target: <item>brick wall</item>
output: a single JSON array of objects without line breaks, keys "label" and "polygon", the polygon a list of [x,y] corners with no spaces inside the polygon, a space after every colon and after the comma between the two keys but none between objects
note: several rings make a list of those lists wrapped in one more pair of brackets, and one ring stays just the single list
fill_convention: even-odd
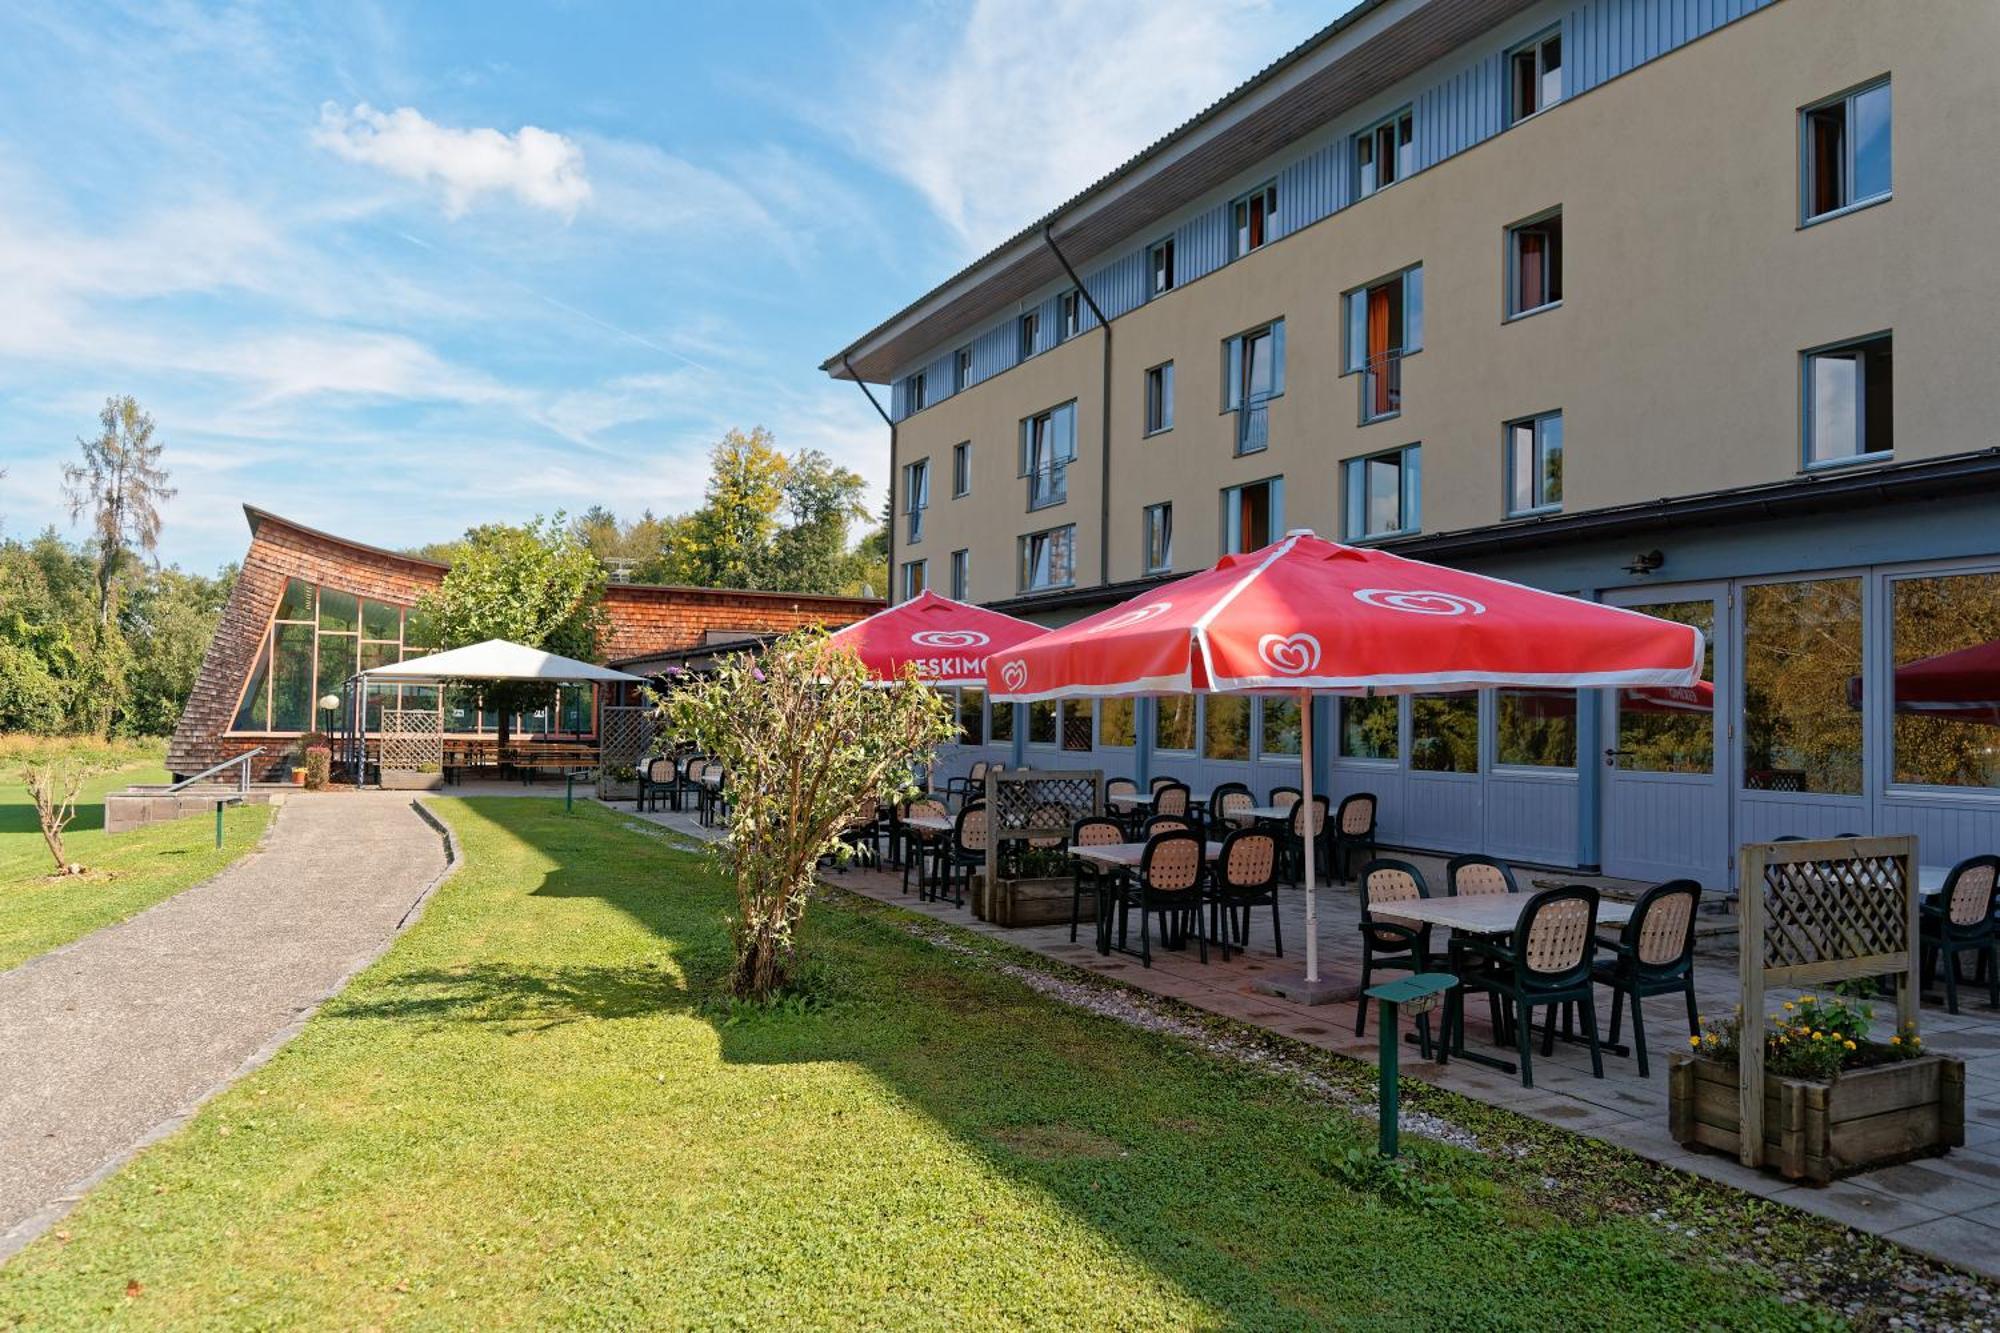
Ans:
[{"label": "brick wall", "polygon": [[[223,613],[168,750],[167,767],[176,774],[191,774],[262,743],[266,750],[258,776],[274,776],[288,766],[292,736],[226,736],[287,579],[293,577],[408,607],[442,580],[443,566],[335,538],[259,511],[250,511],[252,540],[230,600]],[[881,609],[879,600],[612,584],[605,595],[608,629],[598,655],[602,661],[699,644],[708,630],[784,631],[810,624],[843,625]]]}]

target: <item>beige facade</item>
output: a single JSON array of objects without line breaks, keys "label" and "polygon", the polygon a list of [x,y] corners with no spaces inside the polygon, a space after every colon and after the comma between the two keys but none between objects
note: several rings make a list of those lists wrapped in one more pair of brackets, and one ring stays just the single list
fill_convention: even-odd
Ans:
[{"label": "beige facade", "polygon": [[[2000,171],[1999,6],[1987,0],[1783,0],[1515,127],[1113,320],[1108,571],[1112,583],[1143,575],[1142,509],[1173,502],[1175,570],[1203,568],[1220,550],[1221,489],[1277,475],[1285,478],[1283,524],[1342,534],[1341,462],[1408,443],[1423,446],[1422,531],[1432,533],[1504,523],[1502,422],[1560,410],[1566,439],[1563,513],[1777,482],[1801,475],[1801,350],[1880,331],[1893,331],[1895,464],[1995,445],[2000,383],[1990,364],[2000,325]],[[1092,331],[901,421],[895,436],[899,497],[894,561],[927,558],[930,585],[947,592],[951,551],[969,549],[972,600],[1015,597],[1021,534],[1074,522],[1077,587],[1100,582],[1102,337]],[[1799,227],[1799,107],[1887,74],[1893,94],[1893,198],[1847,215]],[[1416,263],[1424,267],[1424,348],[1405,361],[1401,415],[1360,426],[1357,377],[1343,373],[1343,292]],[[1286,393],[1271,403],[1269,450],[1233,457],[1234,415],[1222,413],[1223,339],[1277,317],[1286,320]],[[1564,218],[1564,299],[1559,308],[1503,321],[1504,228],[1556,206]],[[1078,442],[1065,503],[1030,513],[1019,469],[1021,420],[1074,398]],[[1144,370],[1168,359],[1176,366],[1174,429],[1142,439]],[[910,547],[899,492],[903,464],[933,460],[924,541]],[[972,443],[971,493],[953,499],[951,451]],[[1247,164],[1239,184],[1251,187],[1267,166]]]}]

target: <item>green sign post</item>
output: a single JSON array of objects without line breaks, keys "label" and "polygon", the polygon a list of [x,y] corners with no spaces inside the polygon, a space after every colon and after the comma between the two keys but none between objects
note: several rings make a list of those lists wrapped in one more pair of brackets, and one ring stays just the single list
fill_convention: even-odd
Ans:
[{"label": "green sign post", "polygon": [[1420,973],[1370,987],[1365,994],[1378,1002],[1379,1072],[1379,1151],[1383,1157],[1394,1158],[1398,1153],[1399,1090],[1399,1011],[1419,1015],[1436,1008],[1450,988],[1458,984],[1455,976],[1443,973]]}]

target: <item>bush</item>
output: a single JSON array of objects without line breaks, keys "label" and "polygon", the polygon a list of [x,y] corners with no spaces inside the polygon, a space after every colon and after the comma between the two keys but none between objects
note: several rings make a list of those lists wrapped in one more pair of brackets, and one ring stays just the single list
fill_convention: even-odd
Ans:
[{"label": "bush", "polygon": [[330,778],[331,756],[331,749],[324,745],[317,745],[305,750],[304,763],[306,770],[306,788],[313,790],[320,790],[326,787]]},{"label": "bush", "polygon": [[62,729],[64,718],[64,693],[61,685],[37,657],[12,644],[0,640],[0,733],[14,732],[34,734],[49,734]]}]

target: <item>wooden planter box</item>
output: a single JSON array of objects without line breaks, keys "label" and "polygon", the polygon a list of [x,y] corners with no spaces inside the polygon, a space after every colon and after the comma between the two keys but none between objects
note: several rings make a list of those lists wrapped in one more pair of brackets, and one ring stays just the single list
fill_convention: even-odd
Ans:
[{"label": "wooden planter box", "polygon": [[384,769],[380,771],[382,789],[402,791],[437,791],[443,789],[444,781],[442,772],[428,773],[414,770]]},{"label": "wooden planter box", "polygon": [[[1825,1083],[1767,1075],[1764,1119],[1765,1165],[1789,1179],[1821,1185],[1855,1172],[1940,1153],[1964,1143],[1964,1065],[1955,1056],[1925,1055],[1917,1058],[1846,1071]],[[1709,1149],[1734,1157],[1739,1154],[1740,1105],[1737,1067],[1691,1054],[1673,1056],[1669,1078],[1671,1135],[1683,1146]]]},{"label": "wooden planter box", "polygon": [[624,782],[606,778],[600,778],[596,788],[599,798],[608,801],[636,801],[638,793],[638,784],[636,779]]},{"label": "wooden planter box", "polygon": [[989,890],[985,875],[975,875],[972,880],[971,903],[975,917],[1003,927],[1017,927],[1068,923],[1071,918],[1074,882],[1071,876],[1010,879],[1001,879]]}]

